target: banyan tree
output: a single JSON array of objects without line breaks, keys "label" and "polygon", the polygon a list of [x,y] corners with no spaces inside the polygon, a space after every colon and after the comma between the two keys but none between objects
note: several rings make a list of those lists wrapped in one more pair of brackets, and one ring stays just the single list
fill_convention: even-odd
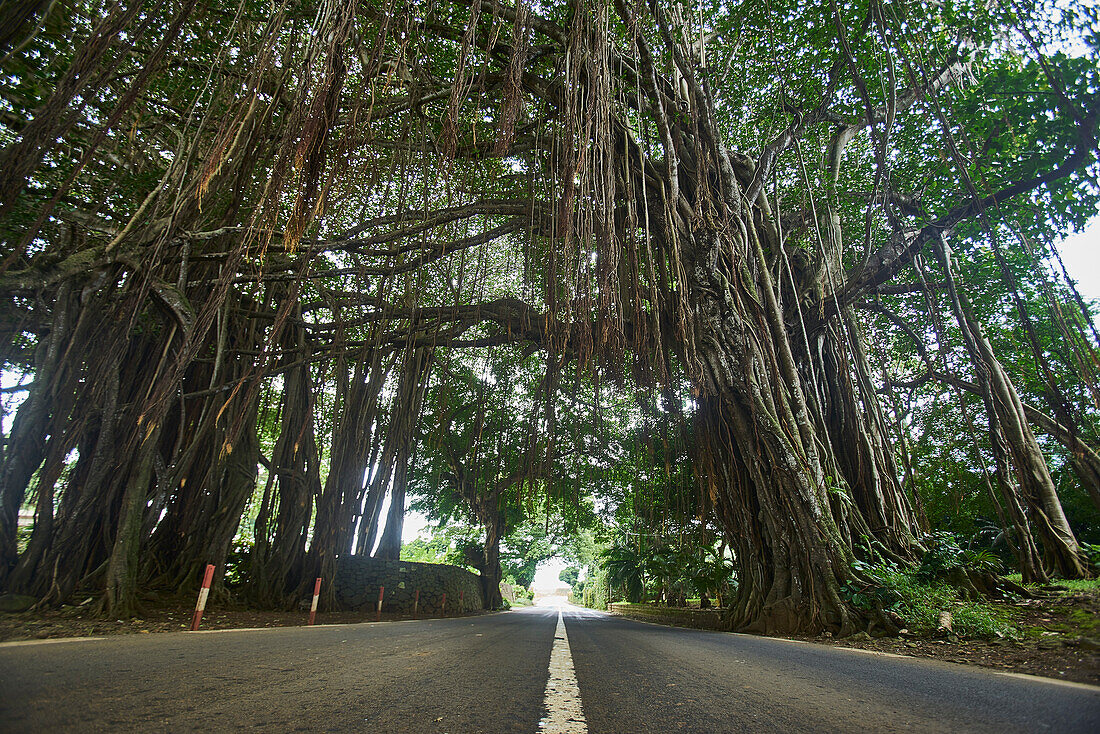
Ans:
[{"label": "banyan tree", "polygon": [[[869,554],[914,564],[928,521],[907,483],[898,390],[929,378],[982,399],[982,414],[966,417],[988,458],[987,478],[1026,580],[1087,575],[1090,568],[1061,507],[1043,449],[1064,444],[1085,484],[1097,485],[1098,341],[1088,308],[1065,275],[1051,271],[1054,239],[1096,212],[1099,97],[1096,9],[1057,1],[1035,9],[1013,2],[596,0],[592,2],[328,0],[274,3],[123,0],[119,2],[2,3],[0,112],[0,286],[5,374],[26,397],[8,421],[0,474],[0,586],[58,604],[80,589],[97,590],[114,614],[130,611],[140,589],[189,589],[203,564],[224,561],[247,506],[254,536],[246,588],[261,603],[286,603],[348,552],[393,554],[427,384],[448,379],[438,351],[498,347],[543,354],[547,397],[564,371],[589,374],[635,391],[676,395],[691,428],[694,477],[733,554],[738,584],[728,620],[735,629],[788,633],[892,627],[887,613],[855,607],[843,589],[864,582],[854,561]],[[1047,404],[1034,405],[987,331],[1017,322]],[[900,343],[920,357],[912,374],[883,356]],[[34,501],[31,538],[16,545],[16,512]],[[531,430],[554,433],[554,405],[547,400]],[[552,437],[530,464],[552,473]]]}]

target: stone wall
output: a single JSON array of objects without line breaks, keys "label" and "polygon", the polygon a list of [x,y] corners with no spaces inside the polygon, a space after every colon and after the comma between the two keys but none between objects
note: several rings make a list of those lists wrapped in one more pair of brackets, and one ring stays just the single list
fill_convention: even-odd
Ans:
[{"label": "stone wall", "polygon": [[[338,558],[335,585],[337,604],[343,610],[376,610],[380,586],[384,588],[382,612],[412,615],[416,590],[420,591],[417,613],[425,616],[475,611],[483,608],[480,576],[464,569],[448,565],[386,560],[355,556]],[[446,608],[441,609],[445,592]]]},{"label": "stone wall", "polygon": [[707,630],[728,631],[728,625],[722,619],[722,609],[701,609],[666,607],[649,604],[627,603],[611,603],[607,608],[611,613],[634,619],[661,624]]},{"label": "stone wall", "polygon": [[500,587],[502,598],[513,604],[516,602],[515,588],[512,584],[505,582],[501,582]]}]

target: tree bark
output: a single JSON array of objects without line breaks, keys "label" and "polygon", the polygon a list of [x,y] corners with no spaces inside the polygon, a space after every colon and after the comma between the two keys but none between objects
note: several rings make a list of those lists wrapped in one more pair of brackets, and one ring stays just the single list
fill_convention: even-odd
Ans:
[{"label": "tree bark", "polygon": [[385,529],[375,554],[377,558],[399,559],[405,506],[405,496],[412,451],[415,439],[414,433],[424,395],[427,389],[431,367],[434,357],[434,348],[423,347],[407,352],[395,404],[395,417],[390,426],[390,431],[395,431],[397,444],[390,490],[390,505]]},{"label": "tree bark", "polygon": [[155,426],[148,432],[140,445],[122,497],[121,510],[111,554],[107,566],[105,610],[108,615],[121,618],[132,616],[135,610],[139,565],[139,555],[142,542],[141,533],[145,504],[153,474],[153,466],[160,435],[160,426]]},{"label": "tree bark", "polygon": [[[272,454],[268,491],[255,523],[256,543],[251,553],[248,593],[262,605],[283,606],[293,602],[293,592],[303,584],[308,573],[305,568],[308,535],[313,515],[313,499],[321,494],[318,453],[314,419],[314,385],[309,367],[304,365],[291,368],[284,375],[280,430]],[[272,484],[275,497],[270,496]]]},{"label": "tree bark", "polygon": [[[736,559],[738,590],[730,605],[729,619],[733,629],[768,634],[816,633],[825,628],[843,636],[866,627],[869,620],[841,597],[841,587],[856,576],[851,567],[853,556],[834,513],[845,519],[846,503],[830,503],[822,454],[829,446],[815,433],[767,268],[756,268],[760,282],[753,282],[746,269],[733,267],[738,255],[762,263],[761,250],[748,242],[747,225],[739,241],[734,234],[706,233],[709,240],[696,237],[696,259],[690,272],[691,301],[694,305],[694,340],[701,363],[693,382],[698,395],[698,461]],[[847,492],[842,486],[830,491]]]},{"label": "tree bark", "polygon": [[396,465],[391,484],[390,495],[390,503],[387,515],[385,528],[373,557],[396,560],[400,557],[406,498],[406,494],[411,448],[407,446],[402,448],[396,459]]},{"label": "tree bark", "polygon": [[40,341],[35,357],[35,378],[28,395],[17,411],[0,466],[0,589],[5,587],[7,577],[18,561],[17,546],[18,512],[23,503],[29,483],[46,456],[47,435],[52,433],[54,442],[60,442],[67,413],[56,405],[59,390],[64,390],[61,363],[72,336],[73,309],[72,286],[66,282],[60,286],[53,305],[53,316],[50,332]]},{"label": "tree bark", "polygon": [[[885,555],[897,561],[914,562],[921,553],[919,539],[928,524],[922,513],[913,506],[900,481],[900,472],[887,436],[886,420],[870,377],[863,337],[849,310],[845,310],[834,325],[825,328],[820,336],[819,361],[803,354],[806,364],[821,364],[823,377],[818,387],[825,395],[824,415],[827,433],[843,480],[850,490],[858,510],[858,523],[869,536],[867,542],[876,544],[875,548],[866,548],[872,556]],[[836,335],[836,330],[842,330],[844,337]]]},{"label": "tree bark", "polygon": [[[1029,535],[1033,532],[1042,546],[1043,566],[1042,571],[1025,550],[1019,559],[1025,581],[1043,581],[1047,571],[1066,578],[1086,578],[1088,573],[1081,549],[1066,519],[1045,459],[1027,421],[1023,404],[1012,382],[993,352],[992,347],[973,315],[965,296],[957,290],[949,248],[941,239],[937,244],[937,254],[946,276],[953,312],[962,332],[986,406],[992,450],[998,466],[997,477],[1010,508],[1022,504],[1026,507],[1027,519],[1017,518],[1017,532]],[[1018,545],[1024,547],[1031,545],[1025,537]]]},{"label": "tree bark", "polygon": [[486,523],[486,532],[484,546],[484,563],[481,569],[481,576],[483,605],[485,609],[490,610],[500,609],[503,605],[503,599],[500,589],[503,574],[500,559],[500,548],[502,519],[498,510],[496,519]]}]

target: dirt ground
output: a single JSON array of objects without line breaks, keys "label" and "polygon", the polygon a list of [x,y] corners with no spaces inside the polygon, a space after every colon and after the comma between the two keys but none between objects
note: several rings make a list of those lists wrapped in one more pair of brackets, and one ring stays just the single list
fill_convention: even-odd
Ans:
[{"label": "dirt ground", "polygon": [[988,640],[961,640],[952,635],[937,640],[908,635],[878,639],[861,636],[837,640],[826,636],[803,639],[822,644],[864,649],[917,657],[923,657],[1100,686],[1100,592],[1053,591],[1048,596],[998,604],[1008,609],[1020,632],[1016,638]]},{"label": "dirt ground", "polygon": [[[1008,604],[1021,632],[1015,639],[961,640],[951,635],[939,640],[906,635],[895,638],[871,638],[864,635],[840,640],[825,636],[803,639],[820,644],[859,648],[916,657],[923,657],[1100,686],[1100,591],[1058,593]],[[39,612],[0,613],[0,642],[65,637],[174,632],[189,629],[194,602],[147,603],[139,616],[128,620],[98,618],[94,613],[94,602],[89,600],[86,604]],[[309,612],[260,611],[212,603],[203,616],[201,629],[223,629],[306,625]],[[376,621],[376,612],[318,612],[317,624],[340,624]],[[410,618],[383,613],[382,621]]]},{"label": "dirt ground", "polygon": [[[64,606],[60,609],[36,612],[0,613],[0,642],[53,638],[173,632],[188,630],[192,619],[194,602],[146,603],[138,616],[127,620],[98,617],[94,612],[94,601],[80,606]],[[206,608],[200,626],[201,630],[300,626],[308,624],[308,611],[275,611],[253,610],[232,605],[211,603]],[[378,615],[374,612],[317,612],[316,624],[344,624],[377,621]],[[381,621],[393,621],[412,617],[385,613],[381,615]],[[421,614],[419,618],[439,617]]]}]

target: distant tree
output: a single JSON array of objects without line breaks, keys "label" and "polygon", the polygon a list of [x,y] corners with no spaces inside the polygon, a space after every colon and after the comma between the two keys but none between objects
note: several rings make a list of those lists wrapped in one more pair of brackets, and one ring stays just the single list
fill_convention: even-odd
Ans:
[{"label": "distant tree", "polygon": [[417,538],[401,545],[400,560],[413,562],[436,563],[444,563],[449,549],[435,538],[429,541],[421,538]]},{"label": "distant tree", "polygon": [[634,602],[645,601],[646,558],[630,544],[623,542],[617,542],[603,552],[603,564],[607,574],[609,586],[620,589],[627,601]]}]

